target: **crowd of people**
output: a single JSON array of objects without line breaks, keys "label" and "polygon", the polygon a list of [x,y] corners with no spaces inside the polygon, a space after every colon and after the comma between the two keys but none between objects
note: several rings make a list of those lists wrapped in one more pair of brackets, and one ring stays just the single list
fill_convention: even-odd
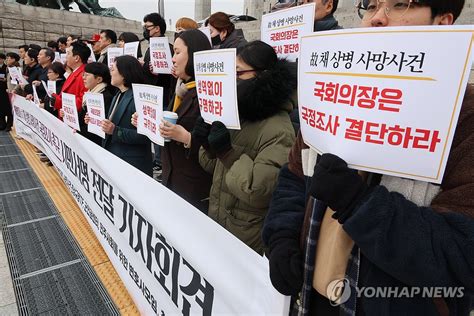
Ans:
[{"label": "crowd of people", "polygon": [[[177,21],[174,43],[170,44],[173,66],[173,74],[155,74],[150,62],[150,50],[137,52],[139,59],[129,56],[118,57],[109,70],[106,49],[140,40],[135,33],[123,33],[119,36],[112,30],[104,30],[87,40],[71,35],[48,43],[47,48],[32,44],[20,46],[17,53],[0,54],[0,130],[10,131],[13,123],[9,95],[13,93],[32,99],[32,86],[35,86],[43,108],[62,120],[62,92],[75,95],[80,121],[80,134],[148,175],[161,170],[161,182],[226,229],[255,251],[268,257],[272,284],[282,294],[291,295],[295,313],[302,315],[468,315],[474,303],[474,93],[473,85],[468,85],[442,185],[428,184],[422,193],[417,189],[421,182],[378,174],[365,174],[349,168],[343,159],[330,153],[318,155],[305,144],[300,132],[297,99],[297,64],[278,57],[271,46],[261,41],[248,42],[224,12],[216,12],[206,20],[211,36],[211,42],[192,19],[182,18]],[[193,62],[194,52],[222,48],[236,48],[237,99],[241,130],[230,130],[221,122],[206,123],[200,115]],[[453,24],[463,9],[464,0],[362,0],[356,4],[362,27],[375,27]],[[461,287],[465,289],[463,297],[366,298],[352,295],[340,306],[329,300],[320,284],[337,272],[349,281],[345,286],[352,289],[370,286],[399,287]],[[163,147],[153,144],[147,137],[137,133],[137,117],[132,87],[136,82],[163,87],[163,109],[177,114],[176,125],[163,119],[159,125],[160,134],[168,140]],[[85,92],[102,93],[105,101],[106,118],[101,124],[105,139],[88,132],[87,127],[90,120],[83,98]],[[304,0],[316,3],[314,32],[341,29],[334,16],[339,0]],[[167,22],[157,13],[150,13],[143,18],[143,40],[165,36]],[[6,67],[20,67],[28,83],[13,85]],[[48,96],[41,81],[56,81],[55,92]],[[55,51],[67,54],[65,63],[55,60]],[[91,43],[97,62],[88,63],[91,52],[86,43]],[[43,154],[41,160],[49,162]]]}]

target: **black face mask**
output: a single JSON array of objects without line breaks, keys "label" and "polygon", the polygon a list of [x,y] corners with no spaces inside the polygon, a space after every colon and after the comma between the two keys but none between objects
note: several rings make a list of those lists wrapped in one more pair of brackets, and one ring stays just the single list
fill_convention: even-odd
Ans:
[{"label": "black face mask", "polygon": [[254,110],[251,105],[249,101],[251,98],[252,91],[255,84],[256,78],[252,78],[244,80],[237,78],[237,95],[239,114],[242,119],[247,119],[254,115]]},{"label": "black face mask", "polygon": [[222,41],[220,37],[220,34],[215,35],[217,36],[211,37],[212,45],[215,46],[216,46],[222,43]]},{"label": "black face mask", "polygon": [[149,40],[150,38],[150,31],[148,29],[144,29],[143,34],[143,36],[145,40]]}]

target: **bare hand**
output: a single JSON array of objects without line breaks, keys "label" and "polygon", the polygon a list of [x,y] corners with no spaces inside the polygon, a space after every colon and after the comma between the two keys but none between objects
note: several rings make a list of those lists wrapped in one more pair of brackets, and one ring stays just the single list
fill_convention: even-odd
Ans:
[{"label": "bare hand", "polygon": [[173,124],[167,121],[163,120],[159,126],[159,130],[162,137],[171,139],[184,144],[189,144],[191,137],[191,133],[186,130],[185,128],[178,124]]},{"label": "bare hand", "polygon": [[136,111],[132,116],[131,120],[131,124],[136,127],[137,127],[138,123],[138,115]]},{"label": "bare hand", "polygon": [[64,116],[64,111],[65,110],[61,109],[59,111],[59,115],[62,119]]},{"label": "bare hand", "polygon": [[36,86],[40,86],[41,85],[41,81],[36,80],[31,83]]},{"label": "bare hand", "polygon": [[113,123],[109,120],[108,119],[104,119],[101,124],[102,129],[106,134],[111,135],[113,134],[115,128],[115,124]]},{"label": "bare hand", "polygon": [[89,113],[86,113],[84,119],[85,124],[89,124],[90,120],[90,118],[88,114]]},{"label": "bare hand", "polygon": [[34,99],[34,98],[32,94],[27,94],[29,95],[26,95],[25,99],[30,101]]}]

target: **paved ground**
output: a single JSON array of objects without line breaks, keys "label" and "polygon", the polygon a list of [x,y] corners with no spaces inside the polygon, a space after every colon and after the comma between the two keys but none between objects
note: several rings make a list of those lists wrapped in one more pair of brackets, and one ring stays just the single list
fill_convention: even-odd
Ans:
[{"label": "paved ground", "polygon": [[13,287],[12,280],[9,267],[6,253],[5,246],[1,232],[1,226],[0,229],[0,285],[0,315],[18,315],[18,311],[15,297]]}]

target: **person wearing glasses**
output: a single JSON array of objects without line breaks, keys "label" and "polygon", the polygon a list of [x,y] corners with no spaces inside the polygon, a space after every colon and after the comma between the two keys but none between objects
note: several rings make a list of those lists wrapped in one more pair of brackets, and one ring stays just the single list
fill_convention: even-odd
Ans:
[{"label": "person wearing glasses", "polygon": [[[466,92],[442,184],[438,186],[429,183],[369,173],[366,181],[357,171],[349,169],[345,161],[331,153],[319,156],[305,145],[300,132],[289,156],[289,163],[281,169],[264,226],[262,237],[268,249],[270,276],[273,285],[280,293],[293,296],[295,314],[306,315],[469,315],[474,287],[474,146],[474,86],[469,84]],[[465,0],[438,1],[434,0],[363,0],[356,5],[364,27],[377,27],[427,25],[451,25],[460,14]],[[366,287],[412,292],[414,288],[457,288],[461,291],[454,297],[447,297],[442,293],[428,297],[413,295],[401,297],[357,295],[359,289]],[[346,274],[342,281],[332,284],[344,300],[338,307],[323,294],[315,290],[317,282],[315,275],[322,276],[338,264]],[[342,238],[330,240],[322,232],[328,230],[327,222],[337,220],[335,229],[340,226],[354,246],[349,243],[347,256],[336,259],[331,255],[325,257],[315,265],[316,249],[327,249],[332,255],[343,247]],[[327,205],[335,212],[328,212]]]},{"label": "person wearing glasses", "polygon": [[[176,87],[176,79],[170,74],[154,74],[150,56],[150,48],[148,48],[145,54],[143,66],[143,69],[145,77],[145,84],[159,86],[163,88],[163,109],[166,108],[171,100],[171,96]],[[150,13],[143,18],[143,38],[148,41],[153,37],[164,37],[166,30],[166,23],[163,17],[158,13]],[[161,158],[160,156],[161,150],[160,146],[154,144],[154,152],[155,152],[153,165],[153,170],[157,177],[161,176],[162,169]],[[170,43],[170,49],[172,55],[174,51]]]},{"label": "person wearing glasses", "polygon": [[209,198],[209,216],[259,254],[263,254],[264,248],[261,233],[264,218],[268,210],[271,195],[275,187],[279,170],[287,161],[289,151],[295,140],[295,135],[289,114],[292,109],[291,95],[296,87],[296,77],[295,64],[278,58],[273,48],[262,41],[252,41],[238,48],[236,63],[238,108],[241,125],[241,130],[228,130],[222,122],[216,121],[209,125],[199,118],[193,133],[202,143],[200,162],[204,169],[214,176]]}]

